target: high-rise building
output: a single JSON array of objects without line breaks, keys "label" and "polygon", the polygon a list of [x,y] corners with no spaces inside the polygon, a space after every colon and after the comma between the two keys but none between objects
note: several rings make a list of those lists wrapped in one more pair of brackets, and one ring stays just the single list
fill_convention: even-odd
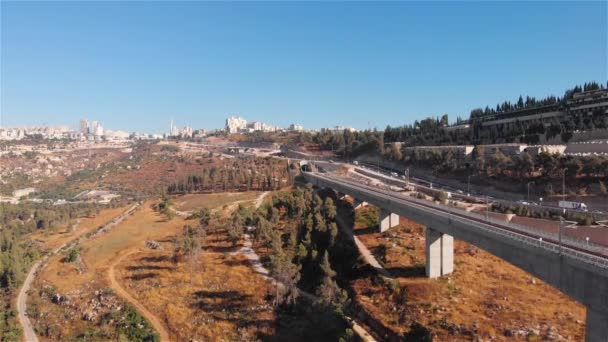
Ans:
[{"label": "high-rise building", "polygon": [[89,122],[85,119],[81,119],[80,122],[80,133],[85,135],[89,133]]},{"label": "high-rise building", "polygon": [[300,124],[294,123],[289,126],[289,130],[294,131],[304,131],[304,127]]},{"label": "high-rise building", "polygon": [[179,135],[178,128],[174,125],[173,120],[171,120],[170,127],[169,136],[174,137]]},{"label": "high-rise building", "polygon": [[180,135],[182,137],[186,137],[191,138],[193,135],[193,129],[190,127],[186,126],[181,130]]},{"label": "high-rise building", "polygon": [[239,131],[239,130],[243,130],[247,128],[247,122],[248,121],[243,118],[239,117],[230,117],[226,119],[226,124],[225,128],[228,133],[235,133]]},{"label": "high-rise building", "polygon": [[100,137],[104,135],[104,130],[102,124],[97,121],[92,121],[89,128],[89,134],[93,134],[95,136]]}]

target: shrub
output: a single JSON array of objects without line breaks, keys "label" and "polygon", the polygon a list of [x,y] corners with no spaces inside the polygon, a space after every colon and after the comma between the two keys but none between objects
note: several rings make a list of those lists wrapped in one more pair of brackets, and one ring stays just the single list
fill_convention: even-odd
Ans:
[{"label": "shrub", "polygon": [[71,263],[77,260],[78,256],[79,256],[80,250],[79,248],[74,248],[69,251],[64,260],[68,263]]},{"label": "shrub", "polygon": [[440,191],[436,193],[434,197],[435,200],[441,202],[441,203],[445,203],[447,201],[448,197],[447,193],[444,191]]}]

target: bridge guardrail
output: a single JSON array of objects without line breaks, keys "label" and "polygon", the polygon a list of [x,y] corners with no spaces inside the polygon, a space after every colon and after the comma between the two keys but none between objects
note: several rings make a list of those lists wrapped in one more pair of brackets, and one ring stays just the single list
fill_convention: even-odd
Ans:
[{"label": "bridge guardrail", "polygon": [[[476,228],[506,236],[525,243],[534,246],[557,253],[562,253],[567,254],[579,260],[604,268],[608,268],[608,258],[603,258],[578,251],[567,246],[560,246],[554,243],[548,242],[543,242],[538,239],[523,235],[503,229],[489,228],[492,224],[500,226],[504,226],[523,233],[530,233],[535,235],[552,239],[559,239],[557,235],[534,229],[530,227],[514,224],[510,224],[506,221],[502,221],[476,213],[472,213],[461,209],[443,205],[411,197],[402,196],[378,187],[373,187],[340,179],[338,180],[332,177],[313,174],[312,176],[332,182],[337,182],[376,192],[400,200],[417,204],[427,210],[431,207],[439,211],[444,215],[448,215],[452,212],[457,212],[463,216],[477,219],[483,222],[478,222],[470,219],[468,224],[472,224]],[[563,239],[562,235],[562,241],[580,247],[578,242],[567,239]],[[457,219],[461,221],[467,219],[460,216],[454,216],[449,219]],[[594,251],[606,252],[606,248],[598,248],[594,246]],[[585,245],[579,248],[589,251],[591,246]]]}]

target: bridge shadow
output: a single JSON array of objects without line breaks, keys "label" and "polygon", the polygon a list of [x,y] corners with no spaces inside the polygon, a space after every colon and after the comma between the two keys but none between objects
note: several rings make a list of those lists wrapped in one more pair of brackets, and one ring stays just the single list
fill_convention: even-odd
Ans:
[{"label": "bridge shadow", "polygon": [[385,268],[385,270],[389,272],[394,278],[408,278],[421,277],[425,277],[426,273],[426,269],[425,266],[417,265],[410,266],[406,266],[396,267]]},{"label": "bridge shadow", "polygon": [[366,228],[353,230],[354,234],[355,235],[357,236],[362,235],[373,234],[379,231],[379,229],[377,225],[375,226],[370,226]]}]

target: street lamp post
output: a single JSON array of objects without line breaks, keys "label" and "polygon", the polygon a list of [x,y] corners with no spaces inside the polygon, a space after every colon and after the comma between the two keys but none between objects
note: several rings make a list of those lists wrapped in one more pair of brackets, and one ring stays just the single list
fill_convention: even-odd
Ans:
[{"label": "street lamp post", "polygon": [[534,183],[533,180],[532,182],[528,182],[527,185],[527,197],[529,203],[530,201],[530,185]]},{"label": "street lamp post", "polygon": [[467,186],[467,194],[470,194],[470,180],[471,176],[469,173],[468,177]]},{"label": "street lamp post", "polygon": [[[558,233],[559,241],[559,253],[561,256],[562,252],[562,236],[564,217],[562,216],[560,216],[559,229],[559,235]],[[564,216],[565,214],[565,208],[564,210]]]},{"label": "street lamp post", "polygon": [[564,202],[566,200],[565,187],[565,180],[566,170],[564,167],[562,175],[562,194]]},{"label": "street lamp post", "polygon": [[489,221],[489,200],[487,195],[485,196],[486,198],[486,221]]}]

